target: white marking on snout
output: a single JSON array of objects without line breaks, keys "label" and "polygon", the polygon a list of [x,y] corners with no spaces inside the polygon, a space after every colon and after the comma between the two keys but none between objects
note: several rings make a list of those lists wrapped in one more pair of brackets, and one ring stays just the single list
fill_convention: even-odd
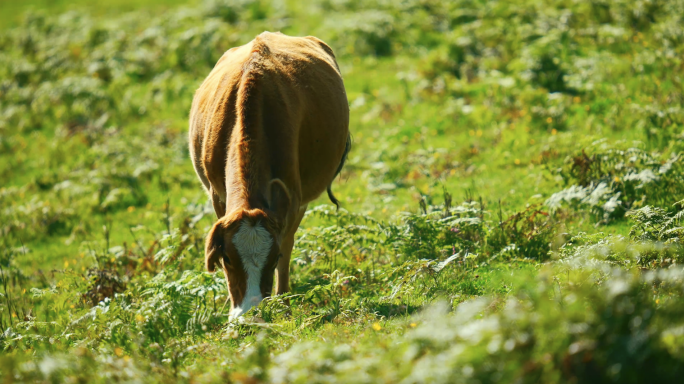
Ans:
[{"label": "white marking on snout", "polygon": [[260,281],[262,272],[273,243],[273,240],[267,230],[259,223],[254,226],[244,220],[240,225],[239,229],[233,236],[232,241],[241,259],[244,269],[247,274],[247,288],[242,303],[231,310],[230,317],[235,318],[240,316],[246,312],[251,308],[259,304],[263,298],[260,289]]}]

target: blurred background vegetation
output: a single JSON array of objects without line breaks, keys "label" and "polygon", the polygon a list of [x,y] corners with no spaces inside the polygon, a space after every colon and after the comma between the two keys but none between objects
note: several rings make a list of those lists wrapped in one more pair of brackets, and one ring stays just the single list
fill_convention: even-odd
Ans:
[{"label": "blurred background vegetation", "polygon": [[[5,382],[389,382],[677,382],[684,372],[683,269],[684,168],[681,159],[684,142],[684,0],[517,1],[464,0],[280,1],[276,0],[128,1],[93,2],[32,0],[21,2],[0,1],[0,343],[0,374]],[[312,205],[297,235],[289,309],[281,296],[265,302],[243,324],[228,323],[224,277],[203,272],[203,237],[215,218],[187,157],[187,117],[193,93],[225,49],[246,43],[263,30],[320,37],[334,48],[344,77],[350,104],[354,148],[334,188],[345,209],[334,211],[323,196]]]}]

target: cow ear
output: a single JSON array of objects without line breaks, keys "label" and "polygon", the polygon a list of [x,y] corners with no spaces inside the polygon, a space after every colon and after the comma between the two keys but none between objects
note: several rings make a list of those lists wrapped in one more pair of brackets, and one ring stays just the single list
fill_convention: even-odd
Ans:
[{"label": "cow ear", "polygon": [[215,265],[220,263],[221,258],[228,262],[225,252],[226,252],[225,235],[225,228],[220,221],[214,224],[207,236],[205,246],[205,261],[207,272],[215,272]]},{"label": "cow ear", "polygon": [[274,179],[269,183],[268,194],[269,209],[280,219],[284,219],[289,211],[291,203],[291,197],[288,189],[280,179]]}]

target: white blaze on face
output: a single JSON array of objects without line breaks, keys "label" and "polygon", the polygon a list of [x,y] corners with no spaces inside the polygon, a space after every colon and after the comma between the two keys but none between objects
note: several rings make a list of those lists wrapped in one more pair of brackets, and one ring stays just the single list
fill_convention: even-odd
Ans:
[{"label": "white blaze on face", "polygon": [[273,241],[268,231],[259,223],[254,226],[244,220],[240,225],[239,229],[233,236],[232,241],[240,257],[245,271],[247,275],[247,288],[242,302],[231,311],[230,318],[236,318],[246,312],[252,307],[257,305],[263,298],[261,292],[260,285],[261,275],[268,256],[272,247]]}]

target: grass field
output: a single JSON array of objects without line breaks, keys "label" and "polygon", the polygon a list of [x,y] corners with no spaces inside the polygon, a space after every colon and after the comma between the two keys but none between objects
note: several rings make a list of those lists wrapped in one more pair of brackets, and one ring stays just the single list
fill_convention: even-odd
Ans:
[{"label": "grass field", "polygon": [[[3,382],[453,383],[678,382],[684,375],[684,161],[684,0],[500,1],[478,0],[267,1],[263,0],[170,2],[117,0],[104,3],[33,0],[22,2],[0,1],[0,374]],[[344,207],[337,212],[323,196],[311,205],[297,236],[292,266],[292,295],[266,300],[241,322],[229,322],[224,276],[204,272],[204,236],[216,218],[187,157],[187,118],[193,93],[225,50],[246,43],[263,30],[320,37],[335,49],[351,107],[352,153],[333,189]]]}]

